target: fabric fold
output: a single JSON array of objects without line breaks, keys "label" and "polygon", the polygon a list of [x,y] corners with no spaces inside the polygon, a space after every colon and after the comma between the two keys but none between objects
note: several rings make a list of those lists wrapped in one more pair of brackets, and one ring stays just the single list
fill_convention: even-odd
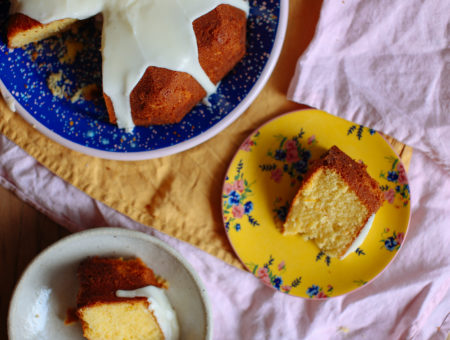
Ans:
[{"label": "fabric fold", "polygon": [[441,164],[449,173],[450,169],[450,86],[450,56],[448,26],[450,19],[450,3],[444,0],[428,1],[415,0],[406,2],[381,0],[376,2],[354,1],[324,1],[315,36],[307,50],[299,59],[288,92],[288,99],[309,105],[385,133],[408,145],[428,154],[435,162]]}]

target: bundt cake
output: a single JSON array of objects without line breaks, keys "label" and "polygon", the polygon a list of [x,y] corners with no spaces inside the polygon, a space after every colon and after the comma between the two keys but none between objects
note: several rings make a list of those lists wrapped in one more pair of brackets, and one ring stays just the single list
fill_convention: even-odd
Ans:
[{"label": "bundt cake", "polygon": [[342,258],[347,252],[371,218],[383,204],[384,197],[378,183],[367,173],[365,165],[354,160],[334,145],[319,159],[312,164],[301,185],[292,203],[283,228],[283,235],[301,234],[306,240],[314,240],[318,247],[328,256]]},{"label": "bundt cake", "polygon": [[236,64],[245,55],[246,27],[246,17],[250,7],[246,0],[200,0],[196,1],[156,0],[137,0],[133,1],[107,0],[78,1],[70,0],[13,0],[11,7],[12,16],[9,21],[7,31],[8,46],[13,49],[45,38],[70,27],[74,22],[102,13],[103,21],[102,47],[103,61],[102,71],[103,77],[103,90],[110,121],[130,132],[135,125],[169,124],[178,122],[202,99],[214,92],[217,84]]},{"label": "bundt cake", "polygon": [[118,339],[141,340],[178,339],[179,333],[178,325],[175,313],[170,305],[166,296],[161,288],[165,286],[164,280],[156,276],[139,258],[126,260],[119,258],[110,258],[90,257],[80,263],[77,274],[80,282],[80,286],[77,298],[77,316],[81,320],[84,336],[91,340],[101,340]]}]

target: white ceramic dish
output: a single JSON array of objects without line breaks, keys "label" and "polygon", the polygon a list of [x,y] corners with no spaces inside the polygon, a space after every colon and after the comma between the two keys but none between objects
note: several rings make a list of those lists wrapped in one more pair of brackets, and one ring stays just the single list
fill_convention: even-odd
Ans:
[{"label": "white ceramic dish", "polygon": [[175,251],[159,240],[144,233],[116,228],[98,228],[74,234],[57,242],[38,255],[27,268],[15,289],[10,305],[8,319],[8,332],[10,340],[47,339],[83,339],[80,323],[76,322],[69,325],[64,324],[67,310],[76,306],[76,296],[79,287],[76,272],[79,262],[88,256],[140,257],[157,274],[168,280],[170,286],[167,295],[173,307],[176,311],[180,327],[180,339],[212,339],[212,319],[206,290],[192,267]]}]

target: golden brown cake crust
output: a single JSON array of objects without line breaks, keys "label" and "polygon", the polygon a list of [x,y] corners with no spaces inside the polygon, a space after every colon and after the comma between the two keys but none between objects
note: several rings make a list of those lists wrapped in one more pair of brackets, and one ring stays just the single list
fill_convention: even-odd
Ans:
[{"label": "golden brown cake crust", "polygon": [[44,25],[37,21],[27,16],[20,13],[18,13],[11,16],[8,21],[8,27],[7,34],[8,40],[10,40],[12,36],[16,35],[16,34],[33,28],[44,27]]},{"label": "golden brown cake crust", "polygon": [[21,47],[29,43],[44,39],[56,34],[56,33],[64,31],[70,28],[78,20],[68,18],[55,21],[47,24],[43,24],[21,13],[17,13],[10,16],[8,20],[6,36],[7,38],[8,47],[13,49],[14,48]]},{"label": "golden brown cake crust", "polygon": [[311,174],[319,168],[328,168],[337,172],[347,184],[356,194],[369,211],[369,215],[371,215],[377,211],[382,205],[384,201],[384,196],[377,181],[372,178],[366,171],[367,166],[354,160],[336,146],[332,146],[322,157],[313,163],[308,173]]},{"label": "golden brown cake crust", "polygon": [[122,298],[116,297],[116,290],[133,290],[151,285],[162,287],[162,283],[157,278],[151,269],[150,269],[138,258],[136,259],[124,260],[120,258],[108,258],[92,257],[86,259],[80,263],[77,274],[80,282],[80,287],[77,298],[77,304],[78,308],[99,303],[106,303],[122,301],[131,301],[148,300],[144,297],[131,298]]},{"label": "golden brown cake crust", "polygon": [[[156,67],[149,67],[140,81],[133,90],[130,96],[130,102],[134,125],[154,125],[178,123],[201,100],[206,96],[206,92],[196,80],[189,74]],[[193,24],[194,30],[197,40],[199,59],[200,64],[212,82],[216,84],[228,73],[245,54],[246,28],[246,14],[241,10],[229,5],[220,5],[212,11],[195,20]],[[111,123],[116,121],[113,107],[109,97],[104,95]]]}]

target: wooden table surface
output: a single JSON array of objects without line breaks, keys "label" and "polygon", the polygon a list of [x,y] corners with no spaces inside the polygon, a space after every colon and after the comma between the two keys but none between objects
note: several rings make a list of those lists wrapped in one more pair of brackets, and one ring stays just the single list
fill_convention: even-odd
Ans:
[{"label": "wooden table surface", "polygon": [[26,267],[39,252],[59,239],[69,234],[67,230],[55,223],[47,217],[20,200],[12,193],[0,186],[0,249],[1,259],[0,302],[0,316],[1,320],[0,331],[0,339],[7,339],[7,315],[11,296],[15,285]]}]

